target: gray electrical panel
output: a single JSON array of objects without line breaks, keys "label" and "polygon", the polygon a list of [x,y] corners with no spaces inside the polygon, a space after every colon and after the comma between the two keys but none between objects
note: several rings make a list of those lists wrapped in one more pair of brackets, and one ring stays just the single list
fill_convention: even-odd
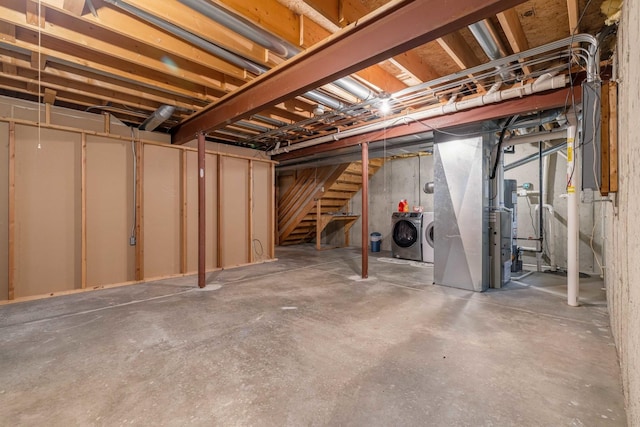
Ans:
[{"label": "gray electrical panel", "polygon": [[[584,82],[582,85],[582,122],[580,143],[580,151],[582,158],[582,189],[591,189],[599,191],[598,183],[601,179],[601,127],[600,123],[601,105],[601,82]],[[576,146],[579,142],[576,138]]]}]

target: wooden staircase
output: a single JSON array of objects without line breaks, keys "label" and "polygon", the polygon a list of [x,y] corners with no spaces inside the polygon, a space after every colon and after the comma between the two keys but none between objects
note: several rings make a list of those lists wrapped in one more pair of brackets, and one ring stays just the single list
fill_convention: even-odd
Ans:
[{"label": "wooden staircase", "polygon": [[[349,202],[361,188],[362,172],[362,162],[310,169],[300,171],[296,180],[287,190],[279,200],[278,209],[278,236],[280,245],[289,245],[310,242],[333,220],[340,220],[344,222],[345,235],[360,215],[350,215],[347,211]],[[384,159],[374,159],[369,161],[369,178],[379,170],[384,163]]]}]

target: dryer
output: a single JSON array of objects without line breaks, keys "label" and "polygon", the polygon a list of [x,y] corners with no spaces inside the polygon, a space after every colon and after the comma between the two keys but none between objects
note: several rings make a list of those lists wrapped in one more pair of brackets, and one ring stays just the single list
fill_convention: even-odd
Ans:
[{"label": "dryer", "polygon": [[392,257],[411,260],[422,261],[422,221],[423,213],[415,212],[394,212],[392,216]]},{"label": "dryer", "polygon": [[422,261],[430,263],[434,263],[434,218],[435,220],[434,212],[423,212],[422,233]]}]

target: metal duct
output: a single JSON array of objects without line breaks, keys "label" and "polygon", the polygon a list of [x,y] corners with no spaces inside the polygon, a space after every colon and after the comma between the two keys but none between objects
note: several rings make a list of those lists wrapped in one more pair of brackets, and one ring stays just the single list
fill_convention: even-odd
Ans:
[{"label": "metal duct", "polygon": [[175,25],[161,19],[136,7],[128,4],[120,0],[104,0],[107,2],[145,20],[150,23],[183,39],[223,59],[228,62],[257,75],[261,74],[265,71],[254,63],[243,58],[215,44],[205,40]]},{"label": "metal duct", "polygon": [[[539,153],[535,153],[531,155],[516,161],[510,164],[505,166],[504,169],[506,171],[510,170],[539,159]],[[542,155],[543,157],[559,151],[566,148],[566,141],[564,142],[549,148],[542,151]]]},{"label": "metal duct", "polygon": [[158,126],[164,122],[169,119],[175,110],[175,106],[165,105],[161,105],[158,109],[151,114],[138,128],[144,131],[151,131],[155,130]]},{"label": "metal duct", "polygon": [[[247,20],[233,13],[218,5],[200,0],[179,0],[179,2],[218,23],[236,32],[244,37],[277,54],[288,59],[301,52],[300,48],[284,40],[273,35]],[[332,82],[337,86],[362,100],[368,100],[378,96],[368,88],[351,77],[345,77]],[[328,104],[324,104],[333,108],[337,108]]]},{"label": "metal duct", "polygon": [[257,43],[282,57],[289,57],[295,55],[284,42],[261,28],[254,25],[244,18],[228,12],[227,10],[217,4],[195,0],[179,0],[179,2],[218,23],[230,29],[248,39]]},{"label": "metal duct", "polygon": [[[490,60],[495,60],[507,56],[507,52],[499,38],[491,22],[486,19],[467,26],[483,50]],[[515,74],[504,69],[504,67],[497,67],[498,70],[503,81],[513,80],[515,78]]]}]

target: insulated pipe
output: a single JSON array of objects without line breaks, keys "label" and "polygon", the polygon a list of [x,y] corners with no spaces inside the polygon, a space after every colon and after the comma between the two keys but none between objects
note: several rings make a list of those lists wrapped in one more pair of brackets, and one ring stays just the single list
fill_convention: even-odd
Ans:
[{"label": "insulated pipe", "polygon": [[395,117],[353,129],[312,139],[283,148],[275,149],[266,153],[269,155],[276,155],[291,151],[313,146],[327,142],[336,141],[344,138],[368,133],[390,127],[396,126],[403,118],[406,122],[410,120],[417,121],[440,116],[458,111],[466,110],[511,99],[517,98],[548,90],[561,88],[565,87],[568,80],[567,76],[557,76],[539,83],[536,81],[489,94],[461,101],[448,105],[441,105],[431,108],[413,113],[400,117]]},{"label": "insulated pipe", "polygon": [[276,37],[245,19],[232,13],[214,3],[204,2],[200,0],[179,0],[179,2],[220,24],[230,29],[244,37],[255,42],[281,56],[286,57],[290,57],[290,51],[284,43]]},{"label": "insulated pipe", "polygon": [[105,0],[106,2],[122,9],[133,15],[137,16],[152,24],[181,38],[223,59],[228,62],[257,75],[262,74],[261,68],[252,62],[245,59],[215,44],[205,40],[177,26],[159,18],[143,10],[119,0]]},{"label": "insulated pipe", "polygon": [[576,192],[576,180],[579,175],[578,164],[575,149],[576,123],[571,123],[567,130],[567,205],[568,207],[567,218],[567,303],[571,306],[578,306],[579,290],[579,255],[578,250],[579,234],[579,219],[578,200]]},{"label": "insulated pipe", "polygon": [[[201,38],[177,26],[127,3],[121,0],[105,0],[105,1],[126,11],[131,14],[139,17],[152,24],[193,44],[230,63],[257,75],[263,74],[269,70],[261,65],[256,64],[217,45]],[[308,98],[334,109],[345,108],[343,104],[315,90],[313,90],[302,95]]]},{"label": "insulated pipe", "polygon": [[[507,53],[491,24],[487,19],[486,19],[467,26],[478,42],[480,46],[490,60],[496,60],[506,56]],[[509,81],[515,79],[515,74],[505,69],[504,65],[495,68],[499,71],[500,76],[503,81]]]},{"label": "insulated pipe", "polygon": [[368,178],[369,180],[368,167],[369,163],[368,156],[368,143],[366,142],[362,144],[362,192],[361,190],[362,200],[361,202],[362,206],[362,237],[362,279],[368,279],[368,240],[369,236],[368,225],[369,218],[368,213]]},{"label": "insulated pipe", "polygon": [[153,131],[160,125],[170,118],[175,110],[175,106],[167,105],[162,105],[152,113],[143,123],[139,125],[138,129],[145,131]]}]

